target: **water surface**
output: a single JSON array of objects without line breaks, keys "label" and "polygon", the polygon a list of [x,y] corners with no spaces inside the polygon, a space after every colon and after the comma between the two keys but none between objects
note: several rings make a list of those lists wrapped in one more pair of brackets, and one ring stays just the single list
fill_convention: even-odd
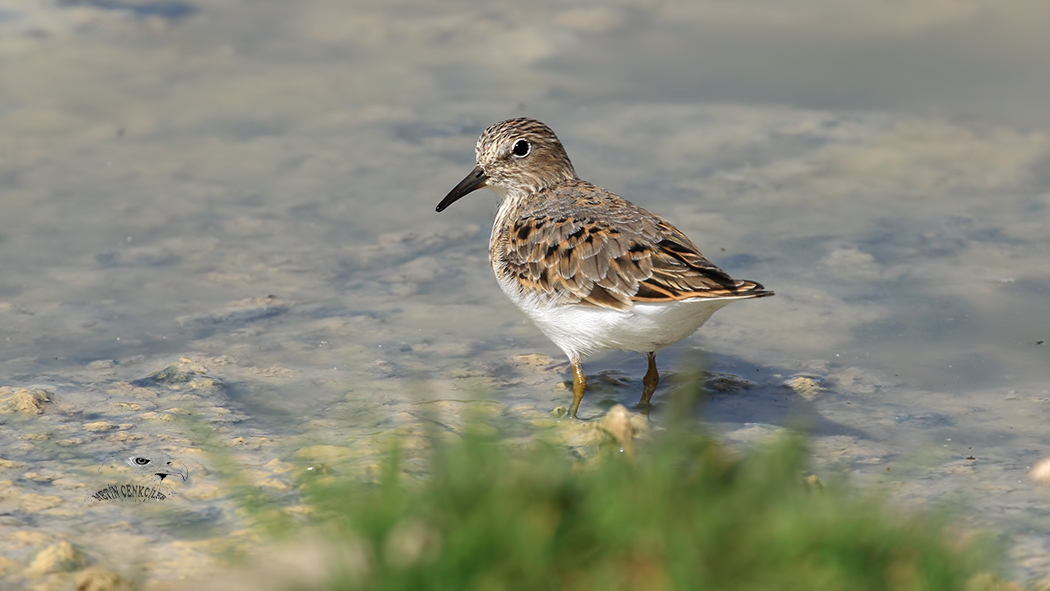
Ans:
[{"label": "water surface", "polygon": [[[581,176],[668,218],[730,274],[764,283],[777,297],[728,306],[699,333],[659,355],[666,382],[654,400],[666,400],[678,375],[700,366],[753,384],[714,392],[701,414],[730,440],[748,442],[784,425],[810,427],[818,470],[844,470],[860,483],[877,483],[908,503],[962,507],[966,524],[1002,533],[1016,579],[1045,576],[1050,565],[1048,492],[1025,478],[1028,466],[1050,452],[1045,426],[1050,415],[1050,183],[1046,109],[1049,8],[983,2],[887,7],[817,1],[558,4],[272,2],[0,3],[0,387],[49,393],[40,413],[1,414],[2,554],[25,566],[42,548],[68,539],[100,566],[125,571],[145,562],[156,580],[177,580],[209,566],[225,540],[241,540],[243,523],[214,475],[200,433],[178,417],[195,412],[260,487],[281,496],[311,463],[349,461],[367,471],[390,433],[418,434],[433,416],[454,417],[466,406],[538,423],[568,401],[570,372],[560,353],[500,293],[487,264],[487,235],[497,202],[487,191],[473,194],[439,215],[434,205],[472,167],[474,140],[487,125],[511,116],[536,116],[557,131]],[[174,504],[150,507],[82,503],[91,474],[112,454],[145,445],[161,448],[185,461],[195,476]],[[613,402],[636,402],[645,361],[634,354],[611,353],[585,363],[594,386],[580,413],[596,418]],[[30,585],[19,568],[8,569],[10,585]]]}]

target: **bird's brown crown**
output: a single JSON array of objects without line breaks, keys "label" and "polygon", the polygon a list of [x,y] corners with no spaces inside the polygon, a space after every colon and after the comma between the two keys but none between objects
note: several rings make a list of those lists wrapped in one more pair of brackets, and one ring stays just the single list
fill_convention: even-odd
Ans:
[{"label": "bird's brown crown", "polygon": [[498,187],[512,193],[533,193],[560,182],[576,179],[576,174],[563,146],[552,130],[541,122],[530,118],[516,118],[499,122],[486,129],[479,138],[476,147],[477,164],[489,179],[489,185]]}]

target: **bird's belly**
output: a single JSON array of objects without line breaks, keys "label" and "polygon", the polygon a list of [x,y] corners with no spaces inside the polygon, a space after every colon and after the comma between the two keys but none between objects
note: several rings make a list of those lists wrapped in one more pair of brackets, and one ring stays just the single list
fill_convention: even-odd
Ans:
[{"label": "bird's belly", "polygon": [[529,302],[527,298],[516,302],[541,330],[549,338],[570,357],[582,358],[593,353],[612,349],[645,352],[656,351],[687,337],[697,330],[716,311],[732,301],[728,299],[721,300],[698,299],[659,303],[635,303],[632,309],[623,311],[576,304],[557,304],[539,301]]}]

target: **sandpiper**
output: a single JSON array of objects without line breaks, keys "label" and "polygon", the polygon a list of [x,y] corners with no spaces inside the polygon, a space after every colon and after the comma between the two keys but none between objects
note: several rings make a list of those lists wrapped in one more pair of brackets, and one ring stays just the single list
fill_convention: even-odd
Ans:
[{"label": "sandpiper", "polygon": [[490,261],[502,291],[568,356],[573,371],[574,397],[570,415],[575,418],[587,385],[580,362],[589,355],[611,349],[635,351],[647,355],[648,361],[640,404],[647,405],[659,382],[655,352],[691,335],[716,311],[734,300],[775,295],[755,281],[735,280],[708,260],[684,234],[662,218],[578,177],[558,137],[544,124],[531,118],[515,118],[496,123],[482,133],[476,144],[476,166],[435,208],[439,212],[478,188],[490,187],[501,199],[490,238]]}]

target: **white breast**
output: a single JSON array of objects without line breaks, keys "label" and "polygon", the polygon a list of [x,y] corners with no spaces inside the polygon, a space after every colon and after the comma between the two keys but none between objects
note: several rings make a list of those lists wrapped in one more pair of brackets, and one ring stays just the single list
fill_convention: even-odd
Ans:
[{"label": "white breast", "polygon": [[541,330],[551,340],[571,358],[581,359],[591,354],[607,350],[624,350],[642,352],[657,351],[689,336],[707,321],[715,311],[732,302],[736,298],[714,299],[695,299],[656,303],[637,303],[629,310],[623,311],[584,305],[557,303],[536,294],[522,295],[519,284],[509,279],[500,281],[501,287],[510,298]]}]

